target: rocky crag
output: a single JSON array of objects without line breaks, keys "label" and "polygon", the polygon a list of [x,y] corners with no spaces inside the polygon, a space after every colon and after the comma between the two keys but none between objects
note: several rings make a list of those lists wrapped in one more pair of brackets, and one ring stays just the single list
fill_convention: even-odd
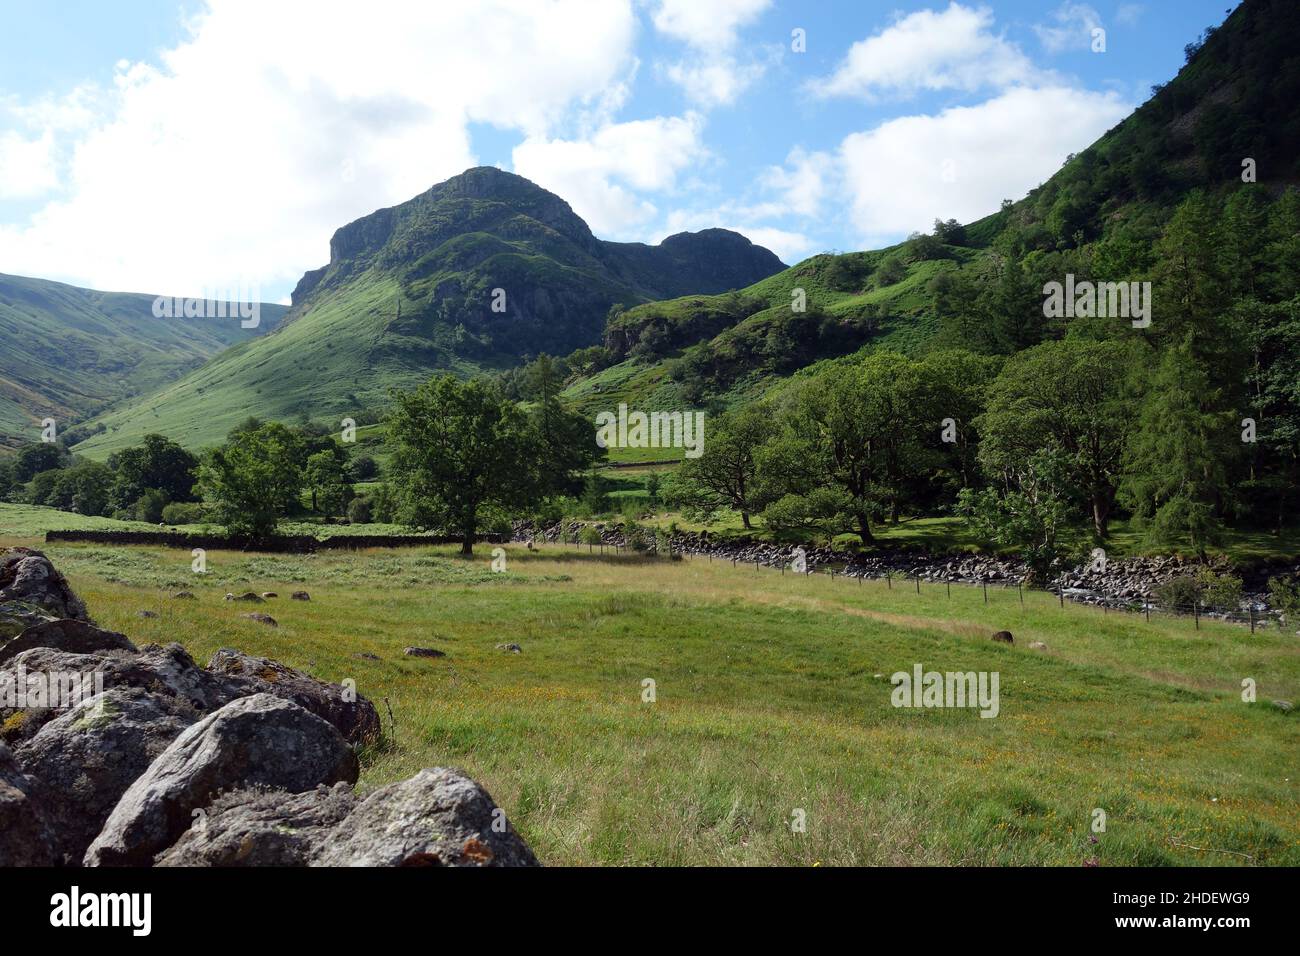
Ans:
[{"label": "rocky crag", "polygon": [[[358,747],[381,744],[380,716],[371,702],[348,687],[329,684],[274,661],[223,649],[201,668],[180,644],[135,646],[127,636],[97,628],[58,569],[39,551],[18,548],[0,555],[0,866],[535,866],[539,862],[483,788],[456,769],[433,768],[359,798],[352,789],[359,775]],[[94,691],[70,701],[32,693],[42,684],[70,686],[79,674]]]}]

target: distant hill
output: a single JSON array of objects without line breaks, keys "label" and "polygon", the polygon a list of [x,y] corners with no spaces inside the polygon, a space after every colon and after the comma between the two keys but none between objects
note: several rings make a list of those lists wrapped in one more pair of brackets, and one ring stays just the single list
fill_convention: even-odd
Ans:
[{"label": "distant hill", "polygon": [[203,363],[229,346],[260,336],[275,326],[288,310],[282,305],[261,305],[259,327],[245,330],[237,319],[156,318],[153,311],[155,295],[95,291],[51,281],[0,274],[0,445],[38,438],[40,420],[53,416],[62,430],[124,399],[153,390]]},{"label": "distant hill", "polygon": [[[1292,0],[1246,0],[1222,24],[1187,46],[1187,63],[1174,79],[1155,88],[1150,99],[1090,147],[1066,160],[1060,170],[1025,197],[976,222],[962,226],[949,222],[942,231],[881,250],[813,257],[737,292],[711,296],[693,295],[637,305],[610,317],[604,340],[615,364],[570,385],[566,395],[583,407],[604,408],[612,401],[632,401],[645,408],[742,402],[810,364],[882,345],[910,353],[944,345],[1007,354],[1062,331],[1042,327],[1041,290],[1044,280],[1098,268],[1135,275],[1154,264],[1153,242],[1190,191],[1200,188],[1221,199],[1246,188],[1267,204],[1300,182],[1300,59],[1293,42],[1300,33],[1300,5]],[[1253,160],[1258,183],[1242,184],[1245,158]],[[806,311],[792,310],[793,290],[804,290]]]},{"label": "distant hill", "polygon": [[600,342],[609,309],[688,293],[717,293],[751,284],[784,268],[778,257],[738,234],[718,229],[672,236],[655,246],[599,241],[564,200],[521,177],[492,167],[477,167],[444,182],[404,204],[377,211],[337,230],[330,243],[330,263],[305,275],[293,292],[291,311],[275,334],[238,346],[180,380],[101,418],[107,431],[87,441],[76,450],[99,455],[158,430],[195,448],[220,440],[231,427],[249,415],[285,419],[347,415],[380,409],[392,387],[410,387],[440,369],[460,374],[509,367],[538,352],[561,353]]}]

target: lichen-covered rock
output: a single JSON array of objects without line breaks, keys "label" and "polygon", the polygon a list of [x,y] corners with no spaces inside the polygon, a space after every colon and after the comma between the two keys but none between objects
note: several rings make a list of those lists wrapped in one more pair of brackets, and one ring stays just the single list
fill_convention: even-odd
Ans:
[{"label": "lichen-covered rock", "polygon": [[56,858],[63,865],[79,865],[86,851],[123,794],[177,736],[202,716],[185,702],[136,687],[118,687],[85,702],[44,725],[37,734],[15,752],[31,780],[51,827]]},{"label": "lichen-covered rock", "polygon": [[332,724],[352,743],[362,743],[380,737],[381,727],[379,715],[372,702],[349,687],[326,683],[279,662],[224,648],[216,652],[207,665],[208,670],[217,676],[239,679],[248,683],[251,692],[266,693],[292,701]]},{"label": "lichen-covered rock", "polygon": [[357,799],[346,783],[320,787],[296,795],[280,790],[243,790],[221,795],[205,810],[196,815],[194,823],[172,846],[159,855],[155,862],[156,866],[305,866],[321,848],[333,830],[356,807]]},{"label": "lichen-covered rock", "polygon": [[85,865],[148,865],[156,855],[169,847],[191,826],[193,810],[206,808],[221,791],[258,786],[282,789],[294,794],[336,782],[355,783],[358,775],[358,760],[350,745],[332,725],[294,703],[265,693],[234,701],[185,730],[127,790],[85,855]]},{"label": "lichen-covered rock", "polygon": [[43,809],[33,796],[34,784],[23,772],[9,748],[0,742],[0,868],[19,866],[51,866],[55,860],[52,838]]},{"label": "lichen-covered rock", "polygon": [[410,779],[378,789],[368,795],[327,839],[312,861],[313,866],[537,866],[539,862],[483,788],[455,768],[424,769]]},{"label": "lichen-covered rock", "polygon": [[40,608],[56,618],[72,618],[85,621],[89,620],[84,603],[77,597],[64,577],[42,552],[22,547],[7,550],[0,557],[0,602],[18,602]]},{"label": "lichen-covered rock", "polygon": [[0,664],[4,664],[21,653],[36,647],[45,647],[77,654],[85,654],[99,651],[116,650],[137,651],[136,646],[122,634],[101,629],[84,621],[73,619],[63,619],[42,622],[26,629],[17,636],[0,647]]}]

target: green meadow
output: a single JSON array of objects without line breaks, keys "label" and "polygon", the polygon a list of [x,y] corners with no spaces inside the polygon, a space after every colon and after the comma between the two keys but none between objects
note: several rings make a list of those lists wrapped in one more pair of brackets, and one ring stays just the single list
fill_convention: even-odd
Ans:
[{"label": "green meadow", "polygon": [[[1300,645],[1292,633],[1170,618],[1120,614],[1059,604],[1049,594],[977,589],[801,576],[701,559],[674,561],[546,546],[535,552],[511,545],[505,573],[492,573],[488,546],[467,562],[447,548],[423,547],[298,556],[209,551],[206,575],[192,574],[188,550],[42,543],[7,527],[0,543],[40,546],[63,569],[99,624],[143,642],[180,641],[201,663],[223,645],[277,658],[331,682],[352,678],[380,710],[389,737],[364,753],[363,789],[374,788],[431,765],[458,765],[485,785],[544,862],[554,865],[867,864],[1300,865],[1300,722],[1270,702],[1300,694]],[[892,707],[890,675],[920,664],[927,670],[998,672],[1000,713],[987,720],[971,709],[909,709]],[[221,600],[227,591],[278,591],[261,609],[279,621],[275,628],[241,618],[250,608]],[[405,657],[410,645],[441,649],[440,660]],[[1001,628],[1014,632],[1012,647],[989,640]],[[1257,686],[1257,702],[1242,701],[1242,681]],[[1106,831],[1092,834],[1096,809],[1105,812]],[[310,603],[287,600],[296,588],[310,591]],[[195,602],[170,598],[181,587],[197,594]]]}]

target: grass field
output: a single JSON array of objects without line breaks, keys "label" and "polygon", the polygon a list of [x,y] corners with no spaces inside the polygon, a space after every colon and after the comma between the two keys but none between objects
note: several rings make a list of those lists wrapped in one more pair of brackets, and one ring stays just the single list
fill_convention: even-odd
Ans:
[{"label": "grass field", "polygon": [[[507,573],[491,574],[486,547],[469,563],[438,547],[292,557],[209,552],[207,576],[193,575],[188,551],[53,544],[43,548],[68,575],[100,624],[144,641],[181,641],[201,662],[222,645],[268,655],[334,682],[349,678],[396,722],[392,742],[365,755],[362,787],[376,787],[430,765],[458,765],[486,785],[544,862],[552,864],[1085,864],[1300,864],[1300,723],[1268,702],[1300,694],[1300,640],[1291,634],[1141,617],[1059,605],[1047,594],[992,591],[987,607],[979,590],[925,585],[920,590],[712,563],[592,555],[551,546],[535,554],[511,547]],[[973,710],[910,710],[891,707],[889,675],[918,663],[928,670],[995,671],[1000,675],[1000,714],[984,720]],[[309,589],[311,602],[268,601],[278,629],[240,619],[245,607],[220,600],[227,590],[288,590]],[[448,655],[435,661],[403,657],[406,645],[434,646]],[[1092,845],[1089,826],[1098,807],[1107,814],[1107,828]],[[1241,702],[1242,679],[1258,683],[1259,703]],[[1015,633],[1014,647],[988,640],[1001,627]],[[198,594],[197,602],[167,597],[181,586]],[[655,680],[656,702],[642,701],[645,679]],[[495,649],[505,641],[522,644],[521,655]],[[798,810],[805,814],[806,833],[790,827]]]}]

